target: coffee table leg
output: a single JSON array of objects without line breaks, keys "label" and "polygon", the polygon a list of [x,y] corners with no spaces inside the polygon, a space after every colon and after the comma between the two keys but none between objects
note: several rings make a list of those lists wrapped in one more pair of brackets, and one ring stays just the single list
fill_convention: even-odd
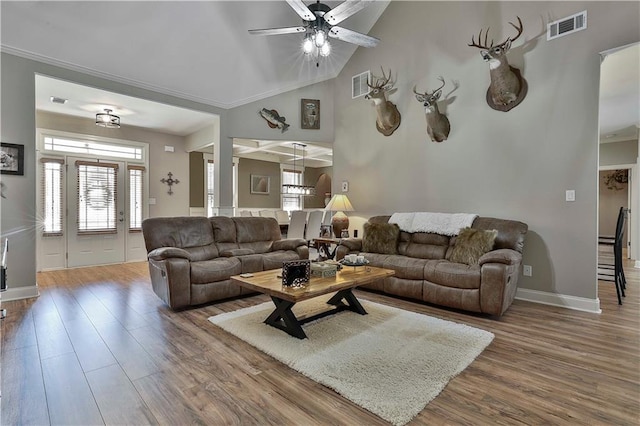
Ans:
[{"label": "coffee table leg", "polygon": [[[337,292],[332,298],[326,302],[337,307],[343,306],[343,309],[347,309],[365,316],[367,313],[353,293],[351,289],[345,289]],[[343,298],[346,302],[346,304],[342,303]]]},{"label": "coffee table leg", "polygon": [[270,296],[276,307],[276,309],[265,319],[264,323],[284,331],[293,336],[300,339],[307,338],[298,320],[295,316],[291,309],[296,303],[280,299],[274,296]]}]

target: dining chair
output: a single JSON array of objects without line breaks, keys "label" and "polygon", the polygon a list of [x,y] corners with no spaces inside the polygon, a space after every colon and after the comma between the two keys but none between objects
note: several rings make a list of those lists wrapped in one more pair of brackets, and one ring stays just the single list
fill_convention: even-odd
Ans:
[{"label": "dining chair", "polygon": [[276,215],[274,210],[268,210],[264,209],[266,210],[260,210],[259,213],[260,217],[269,217],[276,218]]},{"label": "dining chair", "polygon": [[305,232],[305,238],[307,241],[308,245],[311,245],[312,241],[320,236],[321,227],[323,219],[324,214],[324,210],[314,210],[309,213],[307,224]]},{"label": "dining chair", "polygon": [[305,239],[305,229],[307,218],[307,212],[300,210],[296,210],[291,212],[291,216],[287,233],[287,239],[298,238]]},{"label": "dining chair", "polygon": [[250,217],[254,215],[252,213],[251,215],[251,210],[240,210],[240,216],[245,217]]},{"label": "dining chair", "polygon": [[624,232],[627,209],[620,207],[619,213],[617,219],[613,247],[614,263],[598,263],[598,280],[613,281],[615,286],[618,300],[618,304],[622,305],[622,297],[626,297],[625,293],[626,285],[626,279],[623,267],[623,254],[622,250],[624,243]]},{"label": "dining chair", "polygon": [[277,220],[280,225],[284,225],[289,224],[290,219],[288,214],[286,211],[282,210],[278,210],[275,212],[276,218]]}]

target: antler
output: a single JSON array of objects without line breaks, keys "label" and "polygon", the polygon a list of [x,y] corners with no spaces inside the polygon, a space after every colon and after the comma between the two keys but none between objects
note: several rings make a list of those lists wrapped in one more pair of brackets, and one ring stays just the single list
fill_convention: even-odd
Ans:
[{"label": "antler", "polygon": [[[476,44],[474,37],[476,36],[472,36],[472,43],[467,45],[471,47],[476,47],[487,50],[494,46],[494,42],[492,38],[491,45],[487,45],[488,34],[489,28],[486,29],[485,36],[484,45],[479,44],[482,38],[481,33],[482,35],[482,29],[480,30],[478,38],[478,42]],[[517,15],[518,22],[518,26],[511,22],[508,23],[518,31],[517,35],[513,38],[508,38],[503,42],[499,45],[506,43],[508,41],[514,42],[523,32],[523,25],[521,19]]]},{"label": "antler", "polygon": [[[369,83],[369,79],[367,77],[367,84],[370,88],[375,89],[380,89],[386,85],[390,80],[391,76],[391,69],[390,69],[388,78],[387,76],[386,76],[383,68],[381,66],[382,75],[382,79],[379,78],[375,76],[373,76],[376,80],[374,85],[373,86]],[[383,80],[382,82],[380,81]]]},{"label": "antler", "polygon": [[446,83],[445,82],[444,78],[441,76],[439,76],[438,79],[439,80],[442,82],[442,85],[433,91],[432,93],[435,93],[444,87]]},{"label": "antler", "polygon": [[473,35],[472,38],[472,43],[467,46],[474,47],[475,47],[483,49],[489,49],[493,46],[494,42],[492,38],[491,45],[487,47],[488,32],[490,28],[490,27],[486,30],[485,34],[485,38],[484,45],[480,45],[481,39],[482,29],[480,30],[478,38],[478,43],[475,42],[474,37]]},{"label": "antler", "polygon": [[518,15],[517,17],[519,25],[520,26],[517,26],[511,22],[508,23],[515,28],[518,32],[518,33],[515,38],[510,38],[511,42],[515,41],[522,33],[523,31],[523,25],[521,20]]}]

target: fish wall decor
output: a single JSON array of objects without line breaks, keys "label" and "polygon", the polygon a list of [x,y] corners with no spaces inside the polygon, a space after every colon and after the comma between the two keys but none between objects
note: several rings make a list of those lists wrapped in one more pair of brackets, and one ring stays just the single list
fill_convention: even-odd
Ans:
[{"label": "fish wall decor", "polygon": [[266,120],[270,128],[277,128],[281,129],[281,132],[284,133],[291,126],[285,122],[286,118],[282,116],[280,116],[276,110],[270,110],[263,108],[259,113],[260,116]]}]

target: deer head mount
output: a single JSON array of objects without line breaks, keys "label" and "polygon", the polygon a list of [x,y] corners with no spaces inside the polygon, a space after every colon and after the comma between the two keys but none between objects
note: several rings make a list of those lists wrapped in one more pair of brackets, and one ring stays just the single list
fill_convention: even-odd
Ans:
[{"label": "deer head mount", "polygon": [[393,88],[394,83],[389,84],[391,77],[391,70],[389,70],[389,76],[386,76],[384,71],[381,67],[382,73],[382,78],[371,75],[374,80],[372,85],[367,78],[367,86],[371,89],[364,98],[373,100],[377,116],[376,123],[376,127],[379,132],[386,136],[390,135],[400,126],[401,116],[395,104],[387,100],[387,95],[396,91]]},{"label": "deer head mount", "polygon": [[523,31],[523,25],[521,20],[518,16],[518,26],[509,21],[510,25],[516,29],[517,33],[513,38],[509,37],[503,42],[494,46],[494,42],[492,39],[490,46],[488,43],[488,33],[489,29],[486,30],[483,44],[480,44],[482,39],[482,28],[478,36],[478,43],[472,36],[472,42],[468,46],[482,49],[480,53],[482,57],[485,61],[489,62],[491,82],[487,92],[487,102],[492,108],[503,111],[507,111],[518,105],[525,97],[527,89],[526,81],[522,77],[519,70],[509,65],[506,55],[510,49],[513,41],[519,38]]},{"label": "deer head mount", "polygon": [[427,124],[427,133],[433,142],[441,142],[447,139],[450,129],[450,123],[447,117],[439,111],[437,102],[442,94],[442,89],[445,85],[445,80],[441,77],[437,78],[442,82],[442,85],[430,93],[427,91],[420,93],[416,90],[416,86],[414,86],[413,90],[417,100],[425,106],[425,112]]}]

